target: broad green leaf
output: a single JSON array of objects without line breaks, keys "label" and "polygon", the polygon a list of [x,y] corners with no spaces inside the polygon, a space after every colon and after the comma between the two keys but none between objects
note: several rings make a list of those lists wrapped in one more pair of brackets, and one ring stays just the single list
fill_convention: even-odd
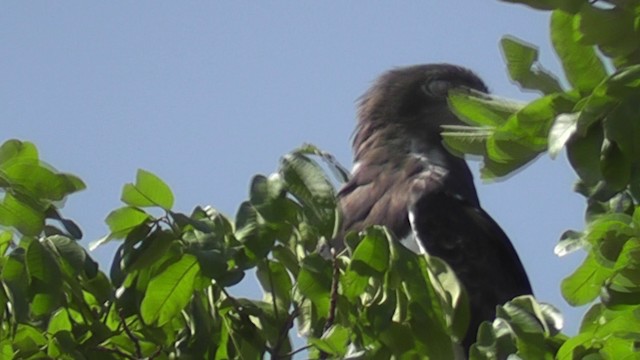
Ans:
[{"label": "broad green leaf", "polygon": [[350,179],[351,175],[349,171],[336,160],[334,156],[327,152],[323,151],[314,145],[308,143],[303,145],[296,151],[302,154],[313,155],[320,157],[327,165],[334,175],[337,180],[341,183],[345,183]]},{"label": "broad green leaf", "polygon": [[140,307],[140,311],[143,319],[146,324],[154,324],[161,326],[170,321],[182,311],[191,299],[194,289],[194,285],[195,279],[200,271],[196,257],[186,254],[180,260],[170,265],[150,280]]},{"label": "broad green leaf", "polygon": [[128,272],[139,270],[153,266],[158,261],[166,255],[170,247],[176,241],[175,236],[170,231],[162,230],[156,230],[145,236],[136,247],[129,250],[123,258],[123,264]]},{"label": "broad green leaf", "polygon": [[559,114],[569,113],[573,110],[575,103],[575,99],[572,95],[563,93],[557,93],[542,97],[531,102],[517,112],[500,131],[508,131],[512,133],[511,139],[515,136],[516,140],[519,135],[525,137],[518,142],[521,144],[535,150],[542,150],[546,148],[550,130],[553,122]]},{"label": "broad green leaf", "polygon": [[299,292],[310,300],[315,306],[320,316],[324,317],[328,316],[329,310],[330,295],[332,280],[332,267],[331,262],[324,259],[319,255],[313,254],[303,259],[302,266],[297,278],[297,288]]},{"label": "broad green leaf", "polygon": [[88,257],[84,248],[75,241],[66,237],[58,235],[54,235],[46,238],[47,241],[51,242],[54,246],[61,258],[64,259],[72,271],[71,276],[76,276],[85,269],[85,263]]},{"label": "broad green leaf", "polygon": [[59,265],[49,250],[42,245],[37,239],[30,243],[25,256],[25,264],[30,280],[30,291],[33,295],[31,306],[31,310],[35,316],[42,316],[48,314],[59,306],[62,296],[62,286],[63,282],[62,275]]},{"label": "broad green leaf", "polygon": [[594,45],[598,45],[601,51],[606,55],[612,58],[617,58],[624,57],[631,54],[638,49],[639,45],[637,39],[640,34],[640,30],[637,26],[636,22],[637,12],[635,15],[632,7],[627,8],[619,6],[612,9],[607,9],[595,6],[585,3],[582,7],[577,15],[576,26],[579,30],[578,40],[583,43]]},{"label": "broad green leaf", "polygon": [[212,279],[218,280],[224,278],[225,274],[227,270],[227,260],[221,250],[212,249],[210,250],[196,250],[191,253],[197,257],[199,263],[202,275]]},{"label": "broad green leaf", "polygon": [[27,142],[20,141],[15,139],[11,139],[4,142],[0,147],[0,170],[8,161],[27,161],[38,162],[38,152],[34,144]]},{"label": "broad green leaf", "polygon": [[518,348],[518,353],[522,358],[529,359],[544,359],[553,360],[552,354],[546,351],[545,336],[545,329],[541,325],[545,322],[538,304],[529,296],[523,297],[519,297],[497,308],[497,316],[508,321],[510,327],[516,336],[516,341]]},{"label": "broad green leaf", "polygon": [[[608,140],[615,143],[626,157],[630,159],[636,164],[640,163],[640,121],[634,121],[640,113],[640,104],[638,101],[630,100],[621,103],[607,115],[606,119],[603,123],[604,127],[604,131]],[[640,74],[637,75],[640,79]]]},{"label": "broad green leaf", "polygon": [[492,128],[504,124],[510,116],[524,107],[523,103],[508,99],[482,93],[472,90],[453,90],[449,92],[448,101],[449,106],[460,119],[470,125]]},{"label": "broad green leaf", "polygon": [[567,230],[562,234],[559,242],[554,248],[554,252],[557,256],[562,257],[569,254],[574,252],[579,249],[583,248],[585,246],[584,235],[583,233],[571,230]]},{"label": "broad green leaf", "polygon": [[366,232],[363,238],[353,252],[348,268],[341,280],[343,287],[344,295],[352,301],[363,294],[369,283],[369,279],[372,277],[380,279],[389,267],[390,257],[389,244],[385,233],[378,228],[370,228]]},{"label": "broad green leaf", "polygon": [[30,299],[28,298],[29,276],[26,269],[25,258],[25,248],[17,248],[9,253],[4,262],[1,273],[3,281],[6,285],[11,295],[11,304],[14,313],[14,317],[19,321],[27,322],[28,318],[29,306]]},{"label": "broad green leaf", "polygon": [[588,131],[585,136],[575,136],[567,143],[567,154],[569,162],[580,178],[584,182],[588,185],[594,185],[602,179],[602,173],[600,167],[600,156],[604,137],[603,128],[598,124],[594,124]]},{"label": "broad green leaf", "polygon": [[13,241],[13,236],[12,232],[8,231],[0,231],[0,256],[5,256],[6,253],[8,249],[11,245]]},{"label": "broad green leaf", "polygon": [[549,133],[548,146],[548,152],[552,159],[555,159],[565,145],[576,131],[577,129],[577,121],[579,117],[579,113],[571,113],[567,114],[561,114],[556,117]]},{"label": "broad green leaf", "polygon": [[280,173],[285,183],[288,190],[303,206],[303,210],[313,226],[319,230],[321,235],[327,238],[333,238],[337,229],[336,219],[337,213],[336,207],[335,190],[318,164],[301,154],[295,152],[285,155],[281,160]]},{"label": "broad green leaf", "polygon": [[285,191],[284,184],[279,174],[275,173],[268,178],[261,175],[254,176],[252,180],[250,192],[250,202],[262,217],[273,226],[281,227],[282,226],[289,227],[289,223],[296,221],[298,210],[295,203],[285,196]]},{"label": "broad green leaf", "polygon": [[67,176],[59,174],[37,162],[27,161],[15,161],[2,167],[2,173],[5,179],[9,181],[11,185],[25,192],[35,199],[44,199],[56,201],[62,200],[65,196],[71,193],[85,188],[84,184],[80,181],[80,185],[69,180]]},{"label": "broad green leaf", "polygon": [[15,352],[14,354],[15,358],[21,359],[36,358],[43,358],[45,354],[41,352],[41,350],[47,342],[45,335],[41,330],[34,326],[27,324],[18,324],[12,343]]},{"label": "broad green leaf", "polygon": [[360,243],[354,251],[351,260],[350,267],[353,268],[355,263],[360,263],[368,269],[371,269],[365,272],[369,274],[374,273],[381,274],[387,271],[389,266],[390,256],[389,248],[385,233],[378,228],[371,228],[366,231],[364,236]]},{"label": "broad green leaf", "polygon": [[414,332],[419,333],[421,329],[430,328],[430,337],[416,337],[416,348],[418,352],[435,359],[448,359],[453,358],[453,345],[446,318],[448,314],[442,304],[442,300],[432,281],[433,275],[430,270],[425,256],[416,254],[401,245],[387,232],[387,237],[391,251],[391,268],[390,275],[394,278],[390,281],[390,285],[402,291],[408,300],[408,304],[406,310],[409,323]]},{"label": "broad green leaf", "polygon": [[277,307],[277,312],[276,316],[284,318],[288,311],[292,301],[291,294],[293,284],[290,276],[286,269],[281,263],[270,260],[266,260],[258,264],[256,274],[264,293],[264,301]]},{"label": "broad green leaf", "polygon": [[569,276],[562,281],[561,286],[561,291],[563,296],[568,303],[573,306],[577,306],[584,305],[594,300],[600,293],[601,287],[605,280],[613,274],[613,269],[603,267],[597,261],[593,255],[589,254],[581,265]]},{"label": "broad green leaf", "polygon": [[0,204],[0,225],[9,226],[13,227],[25,235],[38,235],[44,227],[44,222],[45,216],[44,212],[31,206],[9,193],[6,193],[3,200]]},{"label": "broad green leaf", "polygon": [[11,360],[14,359],[14,351],[10,339],[7,339],[0,341],[0,358],[7,360]]},{"label": "broad green leaf", "polygon": [[524,89],[541,91],[544,95],[562,91],[560,84],[553,74],[544,69],[537,63],[538,59],[538,50],[535,46],[528,44],[523,41],[510,36],[501,38],[501,45],[502,51],[511,79],[515,81]]},{"label": "broad green leaf", "polygon": [[[590,93],[607,75],[604,65],[597,55],[593,46],[581,44],[577,41],[579,35],[574,24],[578,21],[579,15],[573,15],[560,10],[552,11],[551,22],[551,39],[555,50],[560,59],[567,78],[573,87],[577,89],[582,93]],[[602,32],[602,29],[598,29],[597,32]]]},{"label": "broad green leaf", "polygon": [[127,206],[115,210],[110,213],[105,220],[111,232],[110,237],[113,238],[124,238],[134,229],[150,219],[150,215],[143,211],[134,207]]},{"label": "broad green leaf", "polygon": [[332,357],[343,358],[347,350],[347,342],[351,334],[350,329],[344,327],[339,325],[334,325],[325,332],[321,339],[317,339],[311,338],[309,342]]},{"label": "broad green leaf", "polygon": [[295,255],[292,250],[288,248],[278,244],[276,244],[272,251],[273,257],[286,267],[289,272],[297,279],[300,269],[300,263]]},{"label": "broad green leaf", "polygon": [[449,151],[460,156],[464,154],[468,154],[484,156],[486,153],[486,142],[495,130],[483,127],[477,127],[454,125],[446,125],[442,127],[444,130],[441,134],[444,140],[445,145]]},{"label": "broad green leaf", "polygon": [[63,308],[55,312],[52,316],[47,329],[49,333],[54,334],[60,331],[69,331],[73,330],[73,325],[71,321],[71,315],[67,309]]},{"label": "broad green leaf", "polygon": [[631,158],[621,150],[617,143],[605,140],[603,144],[602,153],[600,161],[600,165],[603,177],[609,187],[615,191],[623,191],[629,183],[631,175]]},{"label": "broad green leaf", "polygon": [[154,174],[141,169],[139,169],[136,176],[136,184],[129,183],[125,185],[122,192],[121,199],[126,204],[136,207],[148,207],[157,206],[169,211],[173,207],[174,199],[172,191],[167,184]]},{"label": "broad green leaf", "polygon": [[[588,333],[582,332],[575,336],[570,338],[563,344],[559,350],[556,355],[556,359],[561,360],[582,359],[589,358],[583,357],[586,353],[585,348],[588,348],[594,341],[592,333],[586,332]],[[594,357],[594,359],[599,359],[599,357]]]}]

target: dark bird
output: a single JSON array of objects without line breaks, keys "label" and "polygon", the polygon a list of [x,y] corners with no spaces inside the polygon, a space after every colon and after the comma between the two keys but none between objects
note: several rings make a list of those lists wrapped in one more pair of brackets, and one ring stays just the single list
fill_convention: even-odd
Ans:
[{"label": "dark bird", "polygon": [[371,225],[385,225],[399,239],[414,239],[423,250],[446,261],[452,268],[469,295],[471,316],[470,323],[463,345],[466,351],[475,340],[480,322],[494,319],[496,306],[502,304],[516,296],[533,293],[526,273],[510,241],[498,224],[481,208],[470,171],[464,159],[453,155],[443,146],[441,134],[443,124],[463,124],[448,107],[447,98],[450,89],[468,88],[487,93],[487,88],[481,79],[468,69],[447,64],[427,64],[395,69],[384,73],[361,98],[353,144],[355,163],[352,177],[339,192],[340,203],[344,218],[343,232],[360,231]]}]

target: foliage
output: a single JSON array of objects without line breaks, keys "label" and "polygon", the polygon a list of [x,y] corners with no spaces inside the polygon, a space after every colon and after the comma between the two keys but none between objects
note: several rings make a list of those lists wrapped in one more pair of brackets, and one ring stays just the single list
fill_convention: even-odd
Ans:
[{"label": "foliage", "polygon": [[[2,359],[45,358],[67,359],[208,358],[291,358],[305,350],[310,358],[418,358],[447,359],[461,356],[457,342],[465,333],[468,319],[467,298],[449,267],[438,258],[417,255],[401,246],[384,228],[376,227],[346,237],[348,252],[337,254],[327,250],[327,242],[334,237],[340,224],[333,181],[343,182],[349,174],[327,154],[309,145],[284,156],[276,173],[252,178],[248,201],[241,203],[234,220],[209,207],[196,207],[189,215],[175,211],[172,189],[152,173],[140,169],[134,183],[124,185],[121,198],[124,205],[106,216],[110,233],[91,246],[111,241],[120,243],[108,276],[77,242],[82,236],[79,226],[59,213],[67,196],[86,187],[78,177],[59,172],[41,161],[33,144],[10,139],[0,147],[0,186],[4,192],[0,208],[0,274],[0,352]],[[551,306],[524,295],[499,307],[496,320],[482,325],[470,354],[471,359],[503,359],[512,354],[524,359],[633,359],[640,336],[640,211],[637,204],[640,197],[640,128],[636,127],[640,103],[640,3],[632,0],[607,2],[518,0],[538,9],[551,10],[551,38],[569,83],[567,87],[537,63],[537,49],[519,40],[506,36],[501,43],[510,76],[524,89],[538,91],[544,96],[527,104],[469,92],[451,93],[451,106],[470,126],[447,128],[446,143],[454,151],[483,156],[483,177],[494,178],[509,175],[546,151],[553,157],[565,149],[579,180],[576,188],[587,200],[586,228],[582,231],[567,230],[555,250],[561,256],[582,248],[587,253],[584,263],[560,285],[570,305],[591,305],[576,336],[561,335],[562,316]],[[264,295],[260,300],[235,296],[233,287],[255,273]],[[297,321],[297,332],[305,337],[306,344],[296,346],[291,338]],[[326,175],[325,168],[334,172],[334,180]]]},{"label": "foliage", "polygon": [[[572,306],[592,304],[584,318],[578,335],[561,344],[555,357],[561,359],[603,358],[610,359],[634,358],[640,339],[640,198],[640,46],[640,1],[594,1],[569,0],[559,1],[517,0],[512,2],[522,3],[538,9],[551,10],[550,23],[552,45],[561,62],[568,84],[566,88],[537,62],[538,53],[535,47],[512,37],[503,38],[501,44],[509,75],[522,89],[540,92],[544,96],[527,104],[521,104],[510,100],[459,92],[451,97],[450,102],[460,116],[468,121],[469,127],[451,128],[445,133],[447,145],[455,151],[480,155],[484,159],[482,175],[489,179],[505,176],[520,168],[546,150],[553,158],[565,148],[571,165],[579,178],[575,190],[584,196],[587,203],[586,226],[583,231],[567,230],[555,249],[559,257],[582,248],[587,253],[584,262],[560,284],[563,295]],[[503,330],[493,323],[493,331],[496,335]]]}]

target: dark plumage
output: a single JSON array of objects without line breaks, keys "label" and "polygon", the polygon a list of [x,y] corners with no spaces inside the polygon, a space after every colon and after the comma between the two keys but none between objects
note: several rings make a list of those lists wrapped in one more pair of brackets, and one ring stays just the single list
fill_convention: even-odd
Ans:
[{"label": "dark plumage", "polygon": [[475,74],[464,68],[446,64],[431,64],[395,69],[383,74],[363,96],[359,106],[358,120],[353,145],[355,160],[353,178],[339,191],[340,203],[344,215],[343,232],[360,231],[373,224],[386,225],[400,240],[416,235],[420,245],[430,254],[442,258],[452,267],[469,294],[471,310],[471,323],[463,344],[466,349],[475,341],[478,326],[482,321],[494,319],[496,305],[501,304],[519,295],[532,293],[526,273],[509,239],[501,229],[480,206],[469,168],[464,160],[449,153],[442,144],[441,124],[461,124],[448,107],[446,99],[448,91],[453,88],[464,87],[487,93],[487,87]]}]

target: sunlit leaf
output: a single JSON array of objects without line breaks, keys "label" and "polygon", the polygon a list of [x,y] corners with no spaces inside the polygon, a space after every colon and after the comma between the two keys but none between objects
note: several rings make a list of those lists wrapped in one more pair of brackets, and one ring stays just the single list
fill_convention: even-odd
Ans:
[{"label": "sunlit leaf", "polygon": [[[607,75],[604,65],[597,55],[593,46],[583,44],[577,41],[579,35],[574,24],[576,16],[560,10],[552,11],[551,22],[551,38],[554,48],[560,59],[565,73],[571,85],[583,93],[591,92]],[[602,28],[596,31],[603,33]]]},{"label": "sunlit leaf", "polygon": [[556,77],[546,70],[537,63],[538,59],[538,51],[537,47],[510,36],[501,38],[501,45],[502,51],[511,79],[515,81],[524,89],[541,91],[544,94],[550,94],[556,92],[561,92],[562,88]]},{"label": "sunlit leaf", "polygon": [[196,257],[191,255],[185,254],[180,260],[170,265],[160,273],[151,279],[140,306],[140,310],[142,317],[146,324],[156,324],[161,326],[172,320],[187,305],[191,298],[194,288],[194,282],[199,270],[199,266]]},{"label": "sunlit leaf", "polygon": [[134,229],[145,222],[150,218],[150,215],[139,209],[127,206],[115,210],[110,213],[105,220],[110,230],[112,238],[123,238]]},{"label": "sunlit leaf", "polygon": [[136,207],[145,207],[158,206],[168,211],[173,207],[174,199],[172,191],[167,184],[155,175],[145,170],[139,169],[136,176],[136,184],[129,183],[125,185],[122,191],[121,200],[127,204]]}]

